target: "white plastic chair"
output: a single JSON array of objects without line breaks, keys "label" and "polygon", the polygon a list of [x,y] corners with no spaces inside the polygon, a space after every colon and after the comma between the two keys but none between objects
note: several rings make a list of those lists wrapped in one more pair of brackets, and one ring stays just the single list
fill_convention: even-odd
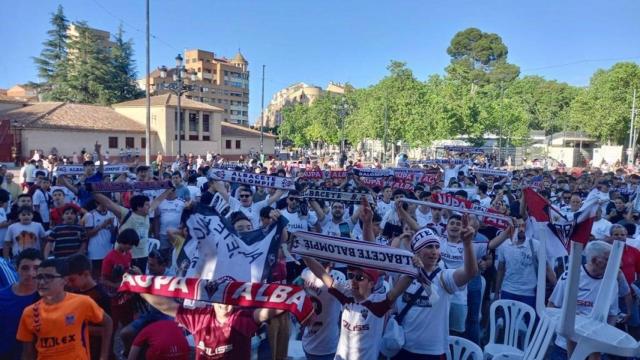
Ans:
[{"label": "white plastic chair", "polygon": [[542,314],[532,338],[528,345],[525,349],[524,353],[514,353],[508,351],[504,353],[497,354],[491,359],[496,360],[543,360],[556,329],[557,321],[555,317],[548,316],[547,314]]},{"label": "white plastic chair", "polygon": [[454,336],[449,336],[449,342],[448,351],[446,355],[447,360],[480,360],[483,358],[483,354],[481,348],[474,343],[466,339]]},{"label": "white plastic chair", "polygon": [[149,254],[152,251],[160,248],[160,241],[157,239],[152,238],[148,238],[147,249]]},{"label": "white plastic chair", "polygon": [[[490,338],[489,342],[484,349],[484,359],[492,357],[498,353],[523,354],[529,343],[534,328],[536,316],[535,310],[530,306],[522,302],[511,300],[498,300],[492,303],[490,310]],[[502,323],[504,335],[501,343],[498,342],[498,322]],[[498,320],[498,310],[502,314]],[[520,336],[524,331],[524,337]],[[522,337],[522,342],[518,343]]]}]

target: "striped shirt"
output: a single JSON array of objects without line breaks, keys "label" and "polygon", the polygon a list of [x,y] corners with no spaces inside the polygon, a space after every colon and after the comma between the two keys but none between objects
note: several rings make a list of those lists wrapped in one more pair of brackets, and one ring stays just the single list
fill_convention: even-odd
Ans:
[{"label": "striped shirt", "polygon": [[53,243],[53,257],[58,258],[73,255],[79,251],[82,245],[86,240],[85,229],[79,225],[75,224],[62,224],[54,227],[51,231],[48,241]]},{"label": "striped shirt", "polygon": [[16,272],[11,264],[3,258],[0,258],[0,289],[4,288],[13,284],[18,281],[18,277]]}]

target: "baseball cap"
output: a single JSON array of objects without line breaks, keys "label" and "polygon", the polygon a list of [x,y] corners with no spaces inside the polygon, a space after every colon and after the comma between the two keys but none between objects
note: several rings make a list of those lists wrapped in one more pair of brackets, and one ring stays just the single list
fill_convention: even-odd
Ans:
[{"label": "baseball cap", "polygon": [[353,270],[359,270],[363,272],[366,276],[370,278],[372,282],[376,283],[377,282],[380,275],[380,273],[378,270],[369,268],[365,268],[359,267],[349,266],[348,269]]}]

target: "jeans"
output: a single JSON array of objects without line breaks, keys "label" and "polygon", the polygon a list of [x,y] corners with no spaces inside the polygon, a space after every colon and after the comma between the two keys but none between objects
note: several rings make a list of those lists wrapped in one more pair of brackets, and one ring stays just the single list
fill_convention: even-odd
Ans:
[{"label": "jeans", "polygon": [[306,359],[309,360],[333,360],[335,356],[335,353],[323,355],[316,355],[310,354],[305,351]]},{"label": "jeans", "polygon": [[467,313],[464,337],[469,340],[479,345],[480,329],[480,317],[482,282],[481,275],[476,275],[467,285]]},{"label": "jeans", "polygon": [[536,296],[531,296],[521,295],[510,293],[505,291],[501,291],[500,296],[501,300],[512,300],[521,302],[531,306],[534,310],[536,306]]}]

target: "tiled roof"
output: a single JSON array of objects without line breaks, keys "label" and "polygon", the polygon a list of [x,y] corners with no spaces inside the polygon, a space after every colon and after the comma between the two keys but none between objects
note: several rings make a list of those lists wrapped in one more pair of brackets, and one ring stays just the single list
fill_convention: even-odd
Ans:
[{"label": "tiled roof", "polygon": [[8,119],[17,123],[17,125],[30,128],[70,129],[79,130],[106,131],[120,131],[141,132],[145,132],[145,126],[125,116],[120,114],[111,108],[106,106],[101,106],[81,104],[76,104],[60,102],[43,102],[39,103],[34,103],[24,107],[0,113],[0,118]]},{"label": "tiled roof", "polygon": [[0,102],[5,103],[15,103],[22,104],[27,102],[26,100],[8,96],[0,93]]},{"label": "tiled roof", "polygon": [[[223,112],[224,110],[218,107],[212,106],[207,104],[182,97],[181,100],[181,107],[186,109]],[[151,97],[151,107],[160,106],[166,106],[177,107],[177,97],[171,93],[165,94]],[[140,98],[142,99],[133,100],[115,104],[111,107],[135,107],[146,106],[146,98]]]},{"label": "tiled roof", "polygon": [[[221,137],[260,137],[260,131],[255,130],[242,126],[225,122],[221,122]],[[277,137],[266,132],[264,132],[264,138],[275,138]]]}]

